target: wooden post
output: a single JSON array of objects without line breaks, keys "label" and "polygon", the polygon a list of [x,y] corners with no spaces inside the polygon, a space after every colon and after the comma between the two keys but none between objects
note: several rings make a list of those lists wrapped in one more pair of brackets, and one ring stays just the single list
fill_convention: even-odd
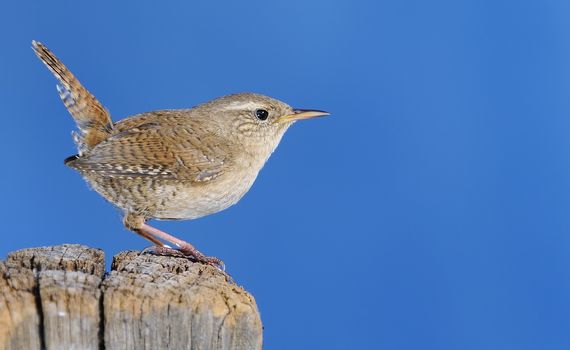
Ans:
[{"label": "wooden post", "polygon": [[105,274],[104,255],[102,251],[79,245],[64,245],[52,247],[27,249],[10,253],[5,261],[0,263],[0,349],[236,349],[262,349],[262,325],[254,298],[240,287],[226,281],[225,277],[215,268],[181,258],[158,256],[133,252],[123,252],[114,257],[111,271]]}]

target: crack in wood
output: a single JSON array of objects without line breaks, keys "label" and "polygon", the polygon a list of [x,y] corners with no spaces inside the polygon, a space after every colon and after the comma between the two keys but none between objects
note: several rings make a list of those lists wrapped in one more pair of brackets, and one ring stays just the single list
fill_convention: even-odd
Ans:
[{"label": "crack in wood", "polygon": [[180,258],[125,252],[118,254],[114,259],[111,272],[105,274],[103,251],[78,245],[63,245],[54,247],[27,249],[9,254],[5,262],[0,262],[0,349],[60,349],[70,348],[93,349],[180,349],[189,348],[212,349],[262,349],[262,325],[254,298],[242,288],[228,282],[217,269]]}]

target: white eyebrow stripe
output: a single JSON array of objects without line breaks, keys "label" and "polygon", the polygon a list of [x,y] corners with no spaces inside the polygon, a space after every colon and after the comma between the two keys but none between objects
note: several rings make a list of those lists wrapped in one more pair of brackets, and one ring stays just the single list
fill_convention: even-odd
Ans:
[{"label": "white eyebrow stripe", "polygon": [[231,110],[253,110],[259,108],[259,104],[254,102],[249,101],[247,102],[238,102],[236,101],[225,107],[227,108],[224,109]]}]

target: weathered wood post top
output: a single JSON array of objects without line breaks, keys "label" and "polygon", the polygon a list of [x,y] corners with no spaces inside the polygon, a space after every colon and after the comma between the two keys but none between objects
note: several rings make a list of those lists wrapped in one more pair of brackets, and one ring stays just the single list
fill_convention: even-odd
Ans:
[{"label": "weathered wood post top", "polygon": [[114,257],[110,273],[105,273],[104,255],[102,251],[80,245],[62,245],[53,247],[26,249],[11,253],[0,265],[0,349],[262,349],[262,324],[254,298],[242,288],[227,281],[224,275],[213,267],[191,262],[187,259],[129,252],[123,252]]}]

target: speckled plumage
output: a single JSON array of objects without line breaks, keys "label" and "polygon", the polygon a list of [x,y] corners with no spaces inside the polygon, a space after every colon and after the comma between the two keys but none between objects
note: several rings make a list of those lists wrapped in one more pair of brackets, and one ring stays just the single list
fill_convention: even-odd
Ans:
[{"label": "speckled plumage", "polygon": [[[79,171],[92,188],[125,212],[125,226],[156,244],[160,243],[153,230],[160,232],[159,237],[177,245],[184,253],[200,261],[219,264],[219,260],[209,260],[187,243],[179,240],[170,240],[168,235],[146,225],[147,219],[194,219],[220,211],[236,203],[249,190],[261,168],[277,146],[286,130],[294,121],[327,114],[320,111],[294,110],[285,103],[260,94],[246,93],[224,96],[190,109],[154,111],[131,116],[113,124],[109,114],[58,59],[42,44],[33,41],[34,51],[59,80],[58,92],[78,126],[80,132],[75,136],[79,153],[66,159],[65,164]],[[268,116],[262,120],[256,114],[260,110],[268,111]]]},{"label": "speckled plumage", "polygon": [[[263,139],[257,140],[268,145],[261,147],[244,145],[239,138],[228,135],[222,123],[202,112],[203,105],[193,109],[150,112],[128,118],[115,124],[109,137],[91,149],[85,151],[83,155],[67,161],[67,165],[80,171],[93,188],[107,199],[128,213],[140,215],[147,219],[193,219],[222,210],[237,202],[251,186],[263,164],[274,149],[270,140]],[[283,124],[275,133],[280,138],[288,125]],[[254,95],[246,94],[249,99]]]}]

